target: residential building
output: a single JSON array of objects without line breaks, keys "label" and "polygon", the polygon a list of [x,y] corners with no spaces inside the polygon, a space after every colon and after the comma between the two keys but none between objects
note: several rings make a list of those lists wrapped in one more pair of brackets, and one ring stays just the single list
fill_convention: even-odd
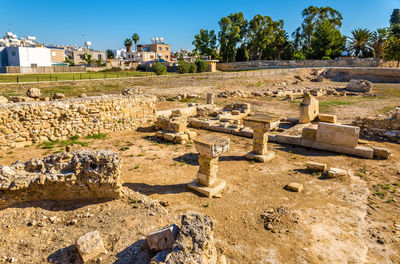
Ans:
[{"label": "residential building", "polygon": [[51,60],[50,49],[46,48],[36,47],[0,47],[0,66],[13,66],[28,67],[32,67],[51,66],[52,64]]},{"label": "residential building", "polygon": [[60,47],[52,46],[45,46],[50,50],[51,60],[52,64],[56,64],[64,62],[66,57],[64,48]]},{"label": "residential building", "polygon": [[140,62],[153,61],[151,60],[161,59],[170,62],[171,60],[171,49],[169,44],[164,43],[164,39],[162,38],[153,38],[151,44],[138,44],[137,47],[137,51],[126,52],[126,59],[128,60],[132,60]]},{"label": "residential building", "polygon": [[71,51],[71,58],[70,58],[76,65],[81,64],[85,64],[84,57],[85,59],[85,54],[89,54],[91,55],[93,60],[97,60],[101,57],[102,61],[106,61],[107,57],[105,52],[98,51],[86,49],[87,50],[75,50]]},{"label": "residential building", "polygon": [[112,50],[112,51],[114,55],[114,59],[122,60],[123,59],[126,57],[126,49],[118,49],[116,50]]}]

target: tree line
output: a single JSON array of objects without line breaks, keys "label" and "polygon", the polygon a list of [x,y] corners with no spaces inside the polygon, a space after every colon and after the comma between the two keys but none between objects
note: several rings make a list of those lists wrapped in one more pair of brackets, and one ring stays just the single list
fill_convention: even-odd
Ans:
[{"label": "tree line", "polygon": [[349,37],[342,35],[341,30],[343,17],[340,12],[330,7],[322,7],[310,6],[302,11],[303,22],[291,35],[293,39],[289,39],[289,34],[284,30],[284,20],[274,21],[271,17],[258,14],[249,21],[245,19],[242,12],[231,14],[223,18],[218,22],[219,32],[213,30],[201,29],[199,33],[194,36],[194,51],[202,55],[225,62],[256,60],[303,60],[308,59],[327,60],[334,59],[341,55],[343,51],[347,51],[350,55],[366,58],[373,57],[400,62],[400,10],[395,8],[390,19],[390,26],[386,28],[380,28],[373,32],[364,28],[354,29]]}]

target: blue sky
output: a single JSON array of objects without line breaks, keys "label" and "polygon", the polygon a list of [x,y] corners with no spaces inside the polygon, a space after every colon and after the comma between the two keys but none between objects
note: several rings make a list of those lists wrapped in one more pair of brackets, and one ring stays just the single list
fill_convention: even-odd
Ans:
[{"label": "blue sky", "polygon": [[82,45],[84,40],[91,40],[93,48],[102,50],[121,48],[123,40],[136,32],[140,37],[140,42],[150,42],[151,37],[164,37],[174,51],[181,48],[192,49],[193,36],[202,28],[218,30],[218,22],[220,18],[234,12],[242,11],[249,21],[256,14],[271,16],[274,20],[283,19],[285,23],[285,28],[290,34],[302,23],[301,11],[310,5],[323,6],[330,6],[340,11],[343,16],[342,34],[349,35],[353,29],[361,27],[373,30],[377,28],[387,26],[391,14],[394,8],[400,8],[400,0],[322,0],[318,1],[306,0],[213,0],[192,1],[176,0],[131,1],[121,0],[108,1],[100,0],[0,0],[0,35],[10,30],[19,36],[35,35],[39,42],[50,44],[73,44]]}]

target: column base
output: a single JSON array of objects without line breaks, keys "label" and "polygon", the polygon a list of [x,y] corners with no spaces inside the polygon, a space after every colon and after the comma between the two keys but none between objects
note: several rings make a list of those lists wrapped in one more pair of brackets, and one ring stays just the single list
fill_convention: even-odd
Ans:
[{"label": "column base", "polygon": [[187,185],[188,188],[193,190],[204,195],[208,197],[211,197],[225,189],[226,185],[226,181],[219,179],[217,179],[215,183],[211,186],[204,186],[197,183],[197,180],[195,180]]},{"label": "column base", "polygon": [[262,155],[256,154],[252,152],[248,153],[245,157],[250,160],[256,160],[263,163],[271,161],[275,156],[275,152],[271,151],[269,151],[265,154],[267,155]]}]

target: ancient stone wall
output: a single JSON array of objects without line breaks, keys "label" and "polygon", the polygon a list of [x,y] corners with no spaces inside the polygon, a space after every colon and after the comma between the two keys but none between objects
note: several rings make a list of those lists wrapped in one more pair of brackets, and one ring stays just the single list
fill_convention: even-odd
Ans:
[{"label": "ancient stone wall", "polygon": [[231,71],[244,70],[259,69],[275,67],[377,67],[381,65],[381,61],[378,59],[371,58],[369,59],[359,59],[349,60],[345,59],[337,60],[303,60],[299,61],[279,60],[252,61],[239,62],[223,63],[217,63],[217,70],[222,71]]},{"label": "ancient stone wall", "polygon": [[108,151],[76,151],[71,153],[62,153],[42,158],[34,158],[26,162],[18,161],[10,166],[0,166],[0,209],[12,205],[26,202],[46,200],[76,200],[99,199],[110,199],[119,198],[121,185],[120,176],[122,161],[115,153]]},{"label": "ancient stone wall", "polygon": [[12,147],[22,147],[37,142],[41,142],[51,140],[64,140],[75,135],[83,136],[100,133],[107,133],[135,129],[142,124],[146,124],[155,120],[156,116],[155,105],[156,97],[147,95],[132,95],[126,96],[108,95],[106,96],[101,96],[71,99],[57,101],[37,102],[6,103],[0,105],[0,149],[6,149]]},{"label": "ancient stone wall", "polygon": [[382,140],[384,139],[399,143],[400,143],[400,109],[396,109],[391,111],[392,112],[385,116],[373,117],[357,117],[353,124],[360,127],[362,136],[369,139],[377,139]]}]

